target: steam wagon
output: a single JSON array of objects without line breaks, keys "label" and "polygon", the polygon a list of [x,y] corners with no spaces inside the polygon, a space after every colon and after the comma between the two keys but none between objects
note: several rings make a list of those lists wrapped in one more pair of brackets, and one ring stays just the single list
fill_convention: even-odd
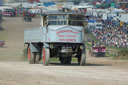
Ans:
[{"label": "steam wagon", "polygon": [[85,52],[86,47],[84,43],[84,32],[83,19],[84,19],[82,14],[71,13],[55,12],[46,12],[48,13],[43,13],[41,17],[41,27],[37,28],[30,29],[26,29],[24,32],[24,43],[27,44],[28,58],[29,63],[32,64],[38,63],[40,60],[42,61],[44,65],[49,65],[50,59],[50,58],[57,57],[58,57],[61,63],[64,64],[70,64],[72,60],[72,57],[76,57],[79,65],[85,65],[86,61],[86,50]]}]

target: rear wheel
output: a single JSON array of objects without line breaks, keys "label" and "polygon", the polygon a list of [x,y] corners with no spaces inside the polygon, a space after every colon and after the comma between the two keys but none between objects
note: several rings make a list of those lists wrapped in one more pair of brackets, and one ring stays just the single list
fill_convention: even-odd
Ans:
[{"label": "rear wheel", "polygon": [[47,65],[45,66],[49,65],[50,57],[50,52],[49,48],[43,48],[42,51],[42,57],[43,65]]},{"label": "rear wheel", "polygon": [[28,48],[28,61],[30,64],[34,64],[35,63],[36,53],[31,52],[30,48]]}]

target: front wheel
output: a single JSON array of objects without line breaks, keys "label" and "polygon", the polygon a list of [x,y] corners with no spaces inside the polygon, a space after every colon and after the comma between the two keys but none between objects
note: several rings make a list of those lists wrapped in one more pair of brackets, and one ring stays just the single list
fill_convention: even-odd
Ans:
[{"label": "front wheel", "polygon": [[43,65],[48,66],[49,65],[50,57],[50,52],[49,48],[43,48],[42,51],[42,57]]},{"label": "front wheel", "polygon": [[86,61],[86,55],[85,50],[79,50],[78,57],[78,64],[81,66],[85,65]]},{"label": "front wheel", "polygon": [[66,57],[59,57],[59,59],[62,65],[63,64],[70,64],[72,59],[72,57],[70,56]]}]

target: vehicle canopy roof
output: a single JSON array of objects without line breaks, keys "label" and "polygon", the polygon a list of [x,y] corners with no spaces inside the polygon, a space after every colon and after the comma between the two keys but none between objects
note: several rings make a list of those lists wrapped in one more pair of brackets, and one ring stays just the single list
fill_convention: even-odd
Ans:
[{"label": "vehicle canopy roof", "polygon": [[64,15],[68,15],[66,14],[71,15],[81,15],[82,17],[82,14],[80,13],[69,12],[65,12],[55,11],[49,11],[51,12],[46,12],[42,13],[42,16],[47,15],[59,15],[57,14],[62,15],[60,14]]},{"label": "vehicle canopy roof", "polygon": [[79,26],[83,26],[83,21],[84,19],[82,14],[69,12],[45,12],[47,13],[43,13],[42,16],[45,17],[44,20],[45,21],[50,25],[68,25]]}]

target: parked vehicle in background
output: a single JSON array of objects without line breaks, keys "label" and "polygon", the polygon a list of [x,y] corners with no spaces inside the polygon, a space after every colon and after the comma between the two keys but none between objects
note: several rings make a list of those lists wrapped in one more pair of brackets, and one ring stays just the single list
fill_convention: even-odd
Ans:
[{"label": "parked vehicle in background", "polygon": [[92,48],[91,46],[90,52],[91,56],[99,57],[102,56],[100,57],[105,57],[106,51],[106,47],[100,44],[96,44],[92,43]]},{"label": "parked vehicle in background", "polygon": [[64,64],[70,64],[72,60],[72,57],[76,57],[79,65],[85,65],[86,61],[86,54],[85,50],[86,48],[84,42],[84,32],[83,21],[84,19],[82,14],[71,13],[55,12],[48,12],[42,14],[42,26],[38,28],[30,29],[26,29],[24,32],[24,43],[27,44],[28,56],[28,62],[32,64],[37,63],[42,59],[44,65],[49,65],[50,59],[50,58],[57,57],[58,57],[61,63]]},{"label": "parked vehicle in background", "polygon": [[101,57],[99,56],[104,57],[105,57],[106,49],[104,46],[95,46],[91,48],[91,54],[92,56]]},{"label": "parked vehicle in background", "polygon": [[103,29],[103,24],[99,22],[96,22],[95,25],[95,29]]},{"label": "parked vehicle in background", "polygon": [[16,13],[14,9],[5,9],[3,12],[3,16],[13,17],[16,16]]},{"label": "parked vehicle in background", "polygon": [[119,20],[126,23],[128,22],[128,13],[120,13],[119,16]]},{"label": "parked vehicle in background", "polygon": [[40,14],[41,13],[41,9],[37,8],[39,9],[29,9],[28,12],[34,14]]},{"label": "parked vehicle in background", "polygon": [[88,29],[90,29],[90,30],[95,28],[95,24],[93,23],[88,23]]}]

